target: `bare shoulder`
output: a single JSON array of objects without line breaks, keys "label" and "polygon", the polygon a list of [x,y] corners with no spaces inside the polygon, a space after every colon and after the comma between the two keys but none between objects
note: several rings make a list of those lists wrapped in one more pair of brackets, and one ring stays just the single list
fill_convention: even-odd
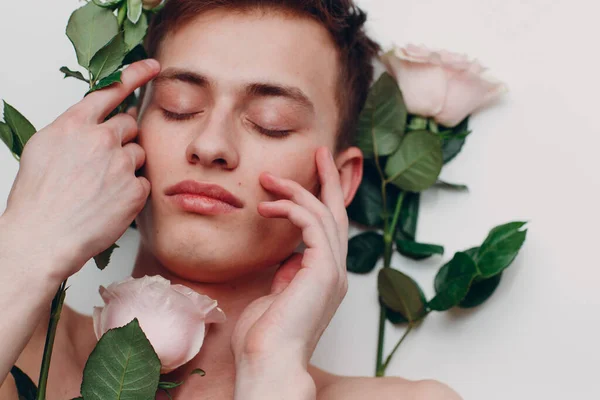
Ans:
[{"label": "bare shoulder", "polygon": [[0,386],[0,399],[7,400],[18,400],[19,398],[15,382],[10,372],[5,380]]},{"label": "bare shoulder", "polygon": [[[17,366],[36,382],[39,375],[39,370],[36,374],[36,365],[38,370],[41,360],[41,351],[42,353],[45,337],[45,326],[48,320],[47,318],[41,321],[27,344],[23,350],[16,363]],[[19,396],[17,390],[15,380],[10,372],[0,386],[0,399],[7,400],[18,400]]]},{"label": "bare shoulder", "polygon": [[[77,313],[65,305],[62,312],[56,335],[48,385],[48,398],[73,398],[72,393],[78,394],[81,380],[81,371],[94,343],[89,337],[93,335],[92,327],[88,322],[86,317]],[[39,371],[46,337],[49,315],[41,319],[32,336],[20,355],[15,364],[36,383],[39,378]],[[0,400],[19,400],[14,379],[10,373],[0,386]]]},{"label": "bare shoulder", "polygon": [[[317,384],[318,400],[362,400],[369,397],[382,400],[463,400],[460,396],[448,386],[436,380],[427,380],[413,381],[398,377],[351,377],[336,375],[318,369],[317,374],[321,379],[320,384],[315,380]],[[311,372],[314,380],[315,375]]]}]

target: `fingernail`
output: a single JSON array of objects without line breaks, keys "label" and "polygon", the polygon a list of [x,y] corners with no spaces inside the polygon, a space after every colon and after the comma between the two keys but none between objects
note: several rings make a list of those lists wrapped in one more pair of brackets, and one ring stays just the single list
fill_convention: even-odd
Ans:
[{"label": "fingernail", "polygon": [[153,69],[157,69],[159,66],[159,64],[157,60],[150,58],[149,59],[145,59],[144,61],[149,67]]}]

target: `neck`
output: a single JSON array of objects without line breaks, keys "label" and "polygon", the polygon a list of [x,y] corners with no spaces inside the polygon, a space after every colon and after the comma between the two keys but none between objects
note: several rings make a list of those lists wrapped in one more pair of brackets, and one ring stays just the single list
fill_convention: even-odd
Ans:
[{"label": "neck", "polygon": [[[174,274],[157,260],[155,256],[141,242],[139,247],[132,276],[138,278],[148,275],[160,275],[169,280],[174,284],[181,284],[217,300],[219,306],[224,312],[227,318],[226,322],[219,324],[210,324],[200,353],[187,364],[161,377],[161,381],[179,382],[185,379],[186,383],[174,390],[170,390],[171,394],[181,398],[193,398],[193,394],[202,393],[202,399],[222,399],[233,398],[235,375],[235,360],[230,345],[231,336],[236,323],[240,315],[251,302],[258,298],[269,294],[272,280],[278,265],[264,269],[252,275],[247,275],[237,279],[219,283],[191,281],[180,277]],[[199,367],[206,372],[206,376],[190,375],[191,371]]]}]

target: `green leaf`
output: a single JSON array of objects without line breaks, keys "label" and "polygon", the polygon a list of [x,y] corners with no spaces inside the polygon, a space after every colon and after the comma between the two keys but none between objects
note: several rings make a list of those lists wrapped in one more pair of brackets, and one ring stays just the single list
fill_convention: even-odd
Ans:
[{"label": "green leaf", "polygon": [[381,307],[385,307],[385,309],[386,319],[390,322],[395,325],[408,323],[408,320],[399,312],[394,311],[390,308],[382,301],[381,296],[378,296],[379,302]]},{"label": "green leaf", "polygon": [[185,382],[181,381],[183,382],[159,382],[158,387],[160,389],[172,389],[179,386],[183,384]]},{"label": "green leaf", "polygon": [[[434,281],[434,285],[436,292],[442,291],[442,287],[447,278],[447,274],[449,270],[448,267],[448,263],[441,267],[436,276]],[[467,255],[476,263],[475,258],[476,254],[480,247],[474,247],[462,252]]]},{"label": "green leaf", "polygon": [[137,318],[123,327],[109,330],[101,337],[88,359],[83,372],[83,381],[81,387],[81,393],[85,400],[123,400],[154,399],[158,386],[160,375],[161,363],[153,348],[140,327]]},{"label": "green leaf", "polygon": [[384,245],[383,236],[375,232],[364,232],[351,238],[348,243],[347,264],[347,270],[351,272],[365,274],[373,270],[378,260],[382,255],[384,250]]},{"label": "green leaf", "polygon": [[195,374],[197,374],[201,376],[205,376],[206,375],[205,371],[199,368],[197,368],[193,370],[190,374],[190,375]]},{"label": "green leaf", "polygon": [[431,255],[421,255],[405,250],[402,244],[398,245],[399,241],[415,242],[420,204],[420,193],[416,193],[406,192],[400,215],[400,222],[396,230],[394,237],[399,253],[414,260],[420,260],[428,258]]},{"label": "green leaf", "polygon": [[15,365],[11,369],[11,374],[14,378],[17,389],[19,400],[36,400],[37,396],[37,387],[28,375]]},{"label": "green leaf", "polygon": [[10,127],[5,123],[0,121],[0,137],[7,147],[12,151],[13,147],[13,133]]},{"label": "green leaf", "polygon": [[102,89],[111,85],[118,82],[122,83],[121,79],[122,71],[116,71],[99,81],[94,87],[93,89],[90,89],[86,95],[94,91],[96,91]]},{"label": "green leaf", "polygon": [[511,264],[517,255],[526,238],[527,230],[519,231],[527,222],[513,222],[498,226],[492,229],[483,243],[480,247],[475,259],[482,276],[488,278],[500,273]]},{"label": "green leaf", "polygon": [[127,0],[127,17],[133,24],[137,24],[142,14],[143,4],[142,0]]},{"label": "green leaf", "polygon": [[[373,160],[365,160],[363,166],[363,178],[351,203],[347,209],[349,219],[360,224],[370,227],[383,228],[383,206],[381,188],[382,181]],[[386,191],[386,197],[388,211],[394,207],[400,192],[395,186],[388,185]]]},{"label": "green leaf", "polygon": [[94,81],[99,81],[115,72],[121,65],[126,53],[125,45],[122,32],[120,32],[104,47],[95,54],[90,63],[89,69],[92,74]]},{"label": "green leaf", "polygon": [[110,262],[110,258],[114,249],[119,248],[119,246],[115,243],[110,246],[110,247],[99,254],[93,257],[95,262],[97,266],[100,270],[104,270],[109,263]]},{"label": "green leaf", "polygon": [[93,0],[94,4],[95,4],[100,7],[108,8],[112,10],[118,8],[120,4],[124,2],[126,0],[108,0],[104,1],[98,0]]},{"label": "green leaf", "polygon": [[407,133],[397,151],[389,157],[385,169],[386,175],[391,182],[403,190],[414,192],[420,192],[430,187],[436,182],[442,167],[442,158],[441,143],[438,136],[428,131],[417,131]]},{"label": "green leaf", "polygon": [[468,192],[469,190],[467,186],[463,184],[457,184],[451,183],[444,181],[438,179],[435,185],[436,186],[446,189],[458,191],[466,191]]},{"label": "green leaf", "polygon": [[405,196],[400,214],[400,221],[399,228],[404,236],[409,239],[415,241],[416,235],[420,203],[420,193],[413,193],[407,192]]},{"label": "green leaf", "polygon": [[414,322],[424,317],[426,313],[424,296],[422,291],[418,285],[413,279],[399,271],[392,268],[383,268],[379,270],[378,279],[378,291],[384,304],[393,310],[400,313],[410,322]]},{"label": "green leaf", "polygon": [[484,302],[494,293],[500,282],[502,276],[502,272],[490,278],[478,280],[478,277],[474,280],[466,296],[458,305],[460,308],[472,308],[480,305]]},{"label": "green leaf", "polygon": [[147,58],[148,58],[148,56],[144,47],[140,44],[141,45],[136,46],[133,50],[129,51],[125,57],[122,63],[122,65],[127,65],[137,61],[143,60]]},{"label": "green leaf", "polygon": [[123,26],[124,28],[124,40],[125,44],[126,52],[128,52],[132,50],[142,42],[146,34],[148,27],[148,21],[146,15],[142,13],[137,23],[133,23],[128,19],[126,19]]},{"label": "green leaf", "polygon": [[435,254],[444,255],[444,247],[439,245],[429,244],[420,243],[409,240],[396,240],[396,245],[399,252],[407,257],[417,260],[421,260],[429,257]]},{"label": "green leaf", "polygon": [[478,274],[476,265],[472,258],[464,252],[457,252],[452,259],[448,263],[441,267],[435,279],[436,296],[428,302],[428,308],[438,311],[445,311],[459,304],[465,297],[473,280]]},{"label": "green leaf", "polygon": [[35,134],[36,130],[34,126],[18,111],[8,103],[4,101],[4,119],[5,121],[11,129],[13,134],[13,146],[12,150],[16,155],[20,157],[25,146],[28,140]]},{"label": "green leaf", "polygon": [[78,63],[87,70],[94,55],[102,48],[110,42],[112,38],[116,36],[119,30],[117,19],[111,10],[98,6],[92,2],[90,2],[73,12],[70,18],[66,29],[66,33],[73,45],[77,54]]},{"label": "green leaf", "polygon": [[427,122],[428,122],[428,126],[427,130],[431,131],[430,132],[438,134],[439,132],[439,127],[437,123],[436,123],[434,119],[428,119]]},{"label": "green leaf", "polygon": [[376,155],[382,156],[392,154],[400,145],[406,127],[407,111],[399,88],[395,80],[387,73],[383,73],[370,90],[363,109],[359,116],[358,129],[356,139],[357,145],[362,151],[365,158],[372,158]]},{"label": "green leaf", "polygon": [[453,138],[444,138],[442,141],[442,145],[443,163],[445,164],[449,162],[459,154],[463,147],[466,139],[465,140],[464,134],[468,132],[469,117],[467,117],[462,121],[455,127],[451,130],[452,134],[450,136]]},{"label": "green leaf", "polygon": [[417,115],[409,115],[409,121],[406,127],[406,131],[411,131],[426,130],[428,125],[428,119]]},{"label": "green leaf", "polygon": [[453,159],[459,154],[463,147],[466,139],[458,139],[455,138],[451,139],[442,139],[442,145],[443,163],[445,164],[449,162]]},{"label": "green leaf", "polygon": [[77,71],[73,71],[68,68],[69,67],[64,66],[60,68],[60,71],[64,73],[65,75],[63,79],[69,77],[75,78],[84,82],[89,83],[89,80],[85,78],[81,72]]}]

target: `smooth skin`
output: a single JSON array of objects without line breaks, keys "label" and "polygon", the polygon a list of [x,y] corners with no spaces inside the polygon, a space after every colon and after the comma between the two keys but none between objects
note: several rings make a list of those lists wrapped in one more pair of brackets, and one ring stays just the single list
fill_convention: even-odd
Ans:
[{"label": "smooth skin", "polygon": [[[246,161],[245,167],[237,171],[245,184],[258,176],[257,187],[243,189],[248,210],[217,225],[204,224],[203,229],[228,229],[229,220],[251,227],[262,218],[274,223],[262,225],[265,233],[278,232],[264,248],[284,253],[280,238],[302,239],[308,248],[301,254],[288,254],[276,271],[265,295],[258,296],[238,315],[229,312],[230,327],[212,327],[197,361],[201,367],[229,345],[235,364],[235,380],[219,379],[217,365],[211,371],[211,380],[191,380],[174,393],[176,399],[190,398],[196,392],[215,399],[362,399],[369,396],[379,399],[459,399],[454,392],[436,381],[411,382],[397,377],[377,378],[342,377],[318,369],[308,364],[318,340],[347,292],[346,259],[348,232],[347,207],[361,179],[362,155],[355,147],[330,157],[329,151],[333,146],[333,96],[310,91],[328,89],[301,70],[296,72],[284,57],[270,57],[265,64],[225,63],[217,57],[243,56],[243,34],[227,38],[233,27],[273,39],[271,28],[283,34],[282,25],[303,34],[278,35],[282,48],[267,48],[263,51],[281,51],[291,47],[287,41],[301,37],[306,47],[295,46],[296,57],[313,57],[324,37],[312,23],[272,19],[252,20],[230,20],[231,27],[226,27],[222,14],[213,20],[204,20],[190,28],[199,30],[195,45],[216,44],[213,52],[201,52],[204,69],[230,77],[264,71],[274,78],[285,76],[304,85],[321,112],[310,124],[321,124],[284,142],[264,141],[226,124],[232,121],[226,114],[239,109],[226,102],[236,97],[224,89],[211,97],[213,113],[202,130],[196,125],[173,125],[162,120],[159,108],[148,98],[137,122],[132,115],[119,115],[106,122],[101,122],[129,93],[157,76],[160,66],[141,62],[129,66],[122,75],[123,83],[91,94],[33,137],[25,149],[5,213],[0,218],[0,282],[12,282],[0,294],[2,321],[0,328],[0,380],[4,379],[15,362],[37,381],[47,321],[48,306],[60,282],[80,269],[85,262],[118,239],[137,215],[143,240],[154,245],[155,253],[139,257],[135,265],[159,266],[168,278],[195,280],[240,276],[257,265],[231,266],[223,256],[207,266],[213,269],[194,269],[174,258],[167,264],[171,245],[185,242],[174,233],[187,234],[190,248],[203,252],[199,254],[178,250],[177,254],[193,258],[216,256],[235,249],[216,250],[210,254],[193,241],[193,228],[201,226],[189,215],[177,214],[161,202],[161,190],[172,175],[181,178],[191,171],[202,171],[224,185],[244,160],[262,149],[277,149],[286,156],[272,164]],[[65,308],[59,327],[50,376],[48,400],[72,398],[78,393],[83,365],[95,343],[89,320]],[[185,41],[171,40],[165,62],[182,64],[180,57],[193,55]],[[13,380],[9,377],[0,389],[0,399],[17,399]],[[222,43],[208,36],[208,27],[225,29],[217,37],[232,42]],[[246,236],[232,238],[241,245],[256,246]],[[302,144],[313,150],[310,154],[296,153]],[[144,164],[145,172],[137,178],[134,172]],[[186,155],[181,164],[176,156],[184,149]],[[178,98],[190,89],[177,87]],[[221,79],[219,88],[229,88],[227,80]],[[234,310],[223,296],[218,301]],[[281,109],[281,105],[270,103],[268,109]],[[246,152],[238,152],[236,146],[246,145]],[[216,283],[199,289],[214,290]],[[187,31],[183,37],[192,37],[195,31]],[[233,226],[241,236],[248,233]],[[224,69],[234,67],[235,75]],[[259,166],[263,172],[253,175]],[[166,138],[165,132],[177,133]],[[221,362],[228,368],[228,358]]]},{"label": "smooth skin", "polygon": [[0,218],[0,281],[13,283],[4,286],[0,298],[2,321],[0,325],[0,379],[4,379],[26,344],[40,320],[44,320],[54,294],[62,281],[79,270],[89,259],[108,247],[120,237],[143,207],[150,191],[150,184],[145,177],[135,177],[135,172],[145,161],[144,149],[133,141],[137,134],[136,120],[130,115],[120,114],[103,123],[104,118],[133,91],[150,80],[159,72],[160,66],[156,61],[134,63],[125,70],[122,77],[123,83],[91,94],[69,109],[52,123],[35,134],[26,145],[22,154],[19,170],[8,198],[6,210]]}]

